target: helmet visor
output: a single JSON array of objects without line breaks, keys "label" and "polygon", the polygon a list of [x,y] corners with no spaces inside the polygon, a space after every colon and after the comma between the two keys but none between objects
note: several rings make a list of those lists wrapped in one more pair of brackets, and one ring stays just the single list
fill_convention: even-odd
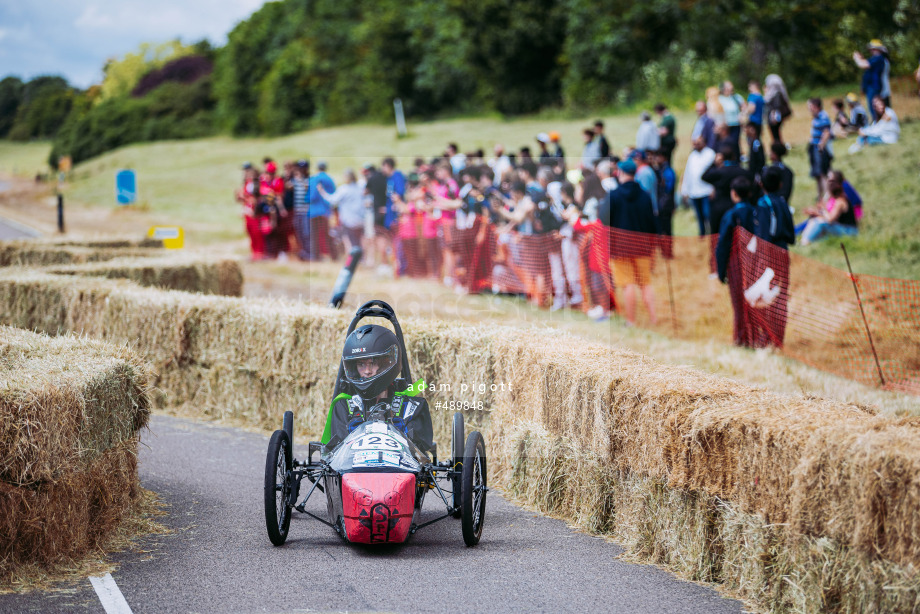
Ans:
[{"label": "helmet visor", "polygon": [[371,382],[389,371],[398,364],[398,347],[393,345],[384,352],[370,355],[361,354],[343,359],[346,378],[354,384],[359,385]]}]

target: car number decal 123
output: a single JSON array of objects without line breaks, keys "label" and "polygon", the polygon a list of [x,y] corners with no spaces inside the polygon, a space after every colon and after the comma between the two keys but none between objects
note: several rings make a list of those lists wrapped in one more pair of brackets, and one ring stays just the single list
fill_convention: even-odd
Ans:
[{"label": "car number decal 123", "polygon": [[354,441],[351,447],[355,450],[393,450],[397,451],[401,450],[401,446],[397,440],[387,435],[377,434],[366,435]]}]

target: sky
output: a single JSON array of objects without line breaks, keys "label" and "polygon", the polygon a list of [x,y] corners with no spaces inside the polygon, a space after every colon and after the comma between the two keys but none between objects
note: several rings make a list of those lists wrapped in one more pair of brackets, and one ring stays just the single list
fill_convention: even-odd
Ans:
[{"label": "sky", "polygon": [[135,52],[142,42],[159,43],[179,37],[186,44],[207,38],[215,45],[224,45],[227,35],[238,22],[246,18],[263,4],[265,0],[0,0],[0,79],[11,74],[27,80],[40,75],[62,75],[74,86],[85,88],[102,80],[102,68],[107,59]]}]

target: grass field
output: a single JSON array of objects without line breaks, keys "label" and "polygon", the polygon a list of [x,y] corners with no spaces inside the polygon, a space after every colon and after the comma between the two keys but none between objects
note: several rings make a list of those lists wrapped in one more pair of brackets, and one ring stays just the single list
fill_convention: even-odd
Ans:
[{"label": "grass field", "polygon": [[[535,133],[557,129],[574,164],[582,150],[580,132],[594,117],[578,119],[457,119],[410,125],[410,137],[398,139],[392,126],[358,125],[315,130],[273,139],[233,139],[226,137],[141,144],[122,148],[76,166],[68,183],[61,187],[70,208],[93,210],[93,224],[111,222],[125,228],[136,222],[140,232],[151,222],[185,225],[191,244],[207,244],[242,238],[242,226],[232,194],[240,179],[239,165],[246,160],[257,162],[267,155],[279,160],[303,158],[328,161],[332,175],[339,179],[345,168],[359,168],[365,162],[378,163],[383,156],[394,155],[404,169],[417,157],[430,158],[442,151],[448,142],[456,141],[464,152],[482,147],[489,155],[495,142],[512,149],[527,145],[536,150]],[[850,141],[837,141],[835,166],[843,171],[867,200],[862,236],[847,243],[857,272],[910,279],[920,279],[920,224],[911,213],[918,196],[920,157],[920,101],[905,96],[894,101],[902,122],[902,142],[894,146],[867,149],[853,156],[845,153]],[[792,204],[800,211],[815,200],[814,182],[808,178],[805,146],[810,119],[803,103],[798,103],[784,135],[794,148],[787,161],[796,174],[797,185]],[[44,169],[49,145],[0,143],[0,172],[31,176]],[[114,199],[114,173],[121,168],[134,168],[138,173],[139,205],[118,209]],[[634,141],[638,118],[631,116],[605,116],[608,138],[616,152]],[[675,168],[681,173],[689,150],[689,133],[695,117],[691,112],[677,112],[679,145],[675,155]],[[843,267],[842,255],[836,241],[796,250],[837,267]],[[695,218],[686,210],[676,217],[676,234],[694,234]]]},{"label": "grass field", "polygon": [[[490,149],[498,141],[513,149],[527,144],[536,150],[535,133],[557,129],[568,152],[576,161],[581,147],[580,131],[595,117],[577,119],[460,119],[410,125],[410,137],[398,140],[392,126],[358,125],[315,130],[274,139],[233,139],[226,137],[135,145],[123,148],[77,166],[63,190],[67,202],[69,230],[85,234],[114,233],[142,234],[153,223],[185,225],[189,246],[247,253],[241,222],[232,194],[240,179],[239,165],[245,160],[260,161],[266,154],[280,160],[308,157],[315,162],[326,159],[335,178],[344,170],[394,154],[405,169],[417,155],[428,159],[442,150],[448,142],[457,141],[462,150]],[[578,313],[550,314],[512,299],[489,297],[459,297],[430,282],[382,279],[366,273],[356,278],[348,303],[378,295],[394,301],[398,312],[449,319],[501,321],[564,328],[583,336],[634,349],[669,364],[685,364],[789,394],[813,394],[873,405],[895,414],[913,413],[916,398],[874,390],[805,366],[770,351],[753,351],[730,347],[722,340],[676,341],[656,332],[623,328],[617,319],[600,326]],[[903,98],[894,100],[902,121],[901,144],[846,154],[850,142],[836,142],[837,166],[852,180],[867,202],[861,237],[846,241],[855,270],[861,274],[920,279],[920,223],[912,214],[920,186],[920,100]],[[247,294],[277,294],[326,301],[339,267],[335,265],[259,264],[246,267]],[[815,200],[814,182],[808,178],[805,150],[809,119],[804,103],[798,103],[784,134],[793,147],[788,161],[798,177],[793,204],[799,211]],[[49,145],[0,143],[0,173],[30,175],[43,167]],[[119,209],[114,202],[114,173],[121,168],[134,168],[138,171],[139,205]],[[634,141],[638,118],[630,116],[604,116],[608,137],[616,151]],[[36,225],[50,232],[54,225],[53,206],[35,207],[26,195],[14,205],[20,222],[41,215]],[[838,268],[845,267],[838,241],[793,249]],[[680,111],[677,115],[679,144],[674,160],[678,173],[683,169],[694,114]],[[695,217],[682,210],[675,219],[676,234],[695,234]],[[5,215],[9,206],[0,197],[0,215]],[[710,292],[725,292],[717,284]]]}]

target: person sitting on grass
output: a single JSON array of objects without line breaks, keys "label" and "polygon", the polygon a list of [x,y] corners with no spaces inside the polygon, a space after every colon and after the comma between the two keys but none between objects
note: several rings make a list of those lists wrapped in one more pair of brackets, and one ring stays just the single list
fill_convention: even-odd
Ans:
[{"label": "person sitting on grass", "polygon": [[854,153],[859,151],[866,145],[894,144],[899,140],[900,128],[897,116],[891,107],[887,107],[880,96],[876,96],[872,101],[873,110],[878,120],[859,130],[859,136],[856,142],[850,147],[849,152]]},{"label": "person sitting on grass", "polygon": [[842,173],[838,171],[831,171],[827,179],[828,192],[825,203],[825,207],[808,208],[804,211],[811,216],[802,232],[801,246],[807,245],[828,236],[854,236],[858,234],[858,224],[854,206],[849,202],[844,189],[844,179]]}]

